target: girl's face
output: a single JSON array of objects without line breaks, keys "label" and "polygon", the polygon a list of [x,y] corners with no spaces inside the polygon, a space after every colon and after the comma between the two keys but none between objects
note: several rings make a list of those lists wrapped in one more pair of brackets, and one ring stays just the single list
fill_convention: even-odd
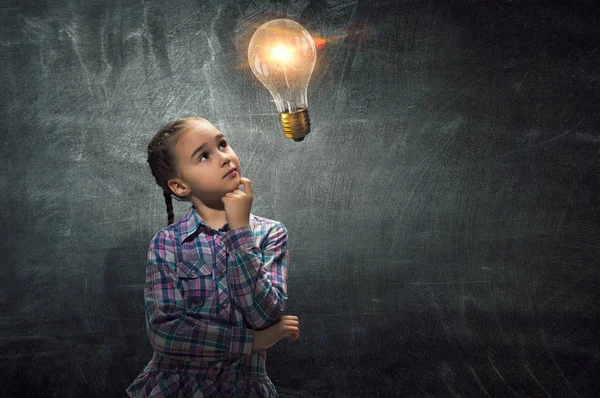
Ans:
[{"label": "girl's face", "polygon": [[[187,123],[186,128],[179,132],[180,136],[175,146],[176,162],[180,177],[168,181],[174,193],[180,196],[186,196],[191,199],[189,195],[194,196],[206,204],[213,203],[222,205],[221,199],[227,192],[231,192],[238,188],[240,183],[241,169],[237,156],[230,146],[222,133],[208,121],[193,120]],[[234,167],[237,169],[237,175],[230,177],[225,177],[226,173]]]}]

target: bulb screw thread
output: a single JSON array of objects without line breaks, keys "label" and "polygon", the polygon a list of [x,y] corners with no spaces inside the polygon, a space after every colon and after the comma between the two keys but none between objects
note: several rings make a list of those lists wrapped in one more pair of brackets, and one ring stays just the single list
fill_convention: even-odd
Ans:
[{"label": "bulb screw thread", "polygon": [[280,114],[281,122],[284,134],[287,138],[291,138],[297,142],[303,141],[305,136],[310,133],[310,121],[307,108],[299,108],[299,111],[291,113],[287,113],[281,112]]}]

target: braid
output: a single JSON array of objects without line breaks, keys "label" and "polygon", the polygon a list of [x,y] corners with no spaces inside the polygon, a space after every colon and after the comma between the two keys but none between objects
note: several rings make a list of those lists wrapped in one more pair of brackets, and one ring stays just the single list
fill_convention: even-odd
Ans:
[{"label": "braid", "polygon": [[[162,188],[164,198],[167,209],[168,225],[174,222],[172,195],[179,201],[189,201],[188,199],[177,196],[173,193],[168,185],[168,181],[173,178],[178,174],[176,169],[174,153],[174,147],[177,141],[177,133],[185,128],[188,121],[193,120],[206,120],[199,117],[187,117],[174,120],[163,127],[157,132],[148,145],[148,155],[147,160],[157,184]],[[172,139],[173,135],[176,138]]]},{"label": "braid", "polygon": [[164,196],[167,209],[168,221],[168,225],[172,224],[174,221],[173,207],[172,202],[172,198],[170,193],[164,190],[163,189],[163,194]]}]

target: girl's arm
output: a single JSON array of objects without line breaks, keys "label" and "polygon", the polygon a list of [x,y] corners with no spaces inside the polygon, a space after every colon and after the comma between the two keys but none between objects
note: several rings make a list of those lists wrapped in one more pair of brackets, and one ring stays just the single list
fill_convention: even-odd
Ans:
[{"label": "girl's arm", "polygon": [[287,299],[287,280],[289,259],[287,231],[283,223],[278,223],[271,228],[265,241],[263,249],[257,247],[250,226],[244,226],[227,231],[223,237],[228,251],[228,267],[227,276],[228,284],[233,290],[233,296],[236,306],[242,313],[247,323],[254,329],[263,329],[277,322],[284,312]]},{"label": "girl's arm", "polygon": [[161,231],[155,235],[149,249],[144,294],[147,330],[150,342],[154,350],[160,354],[182,360],[201,360],[205,361],[222,360],[251,353],[254,338],[254,330],[190,317],[186,315],[184,302],[178,287],[179,279],[176,272],[174,249],[174,240],[168,232]]}]

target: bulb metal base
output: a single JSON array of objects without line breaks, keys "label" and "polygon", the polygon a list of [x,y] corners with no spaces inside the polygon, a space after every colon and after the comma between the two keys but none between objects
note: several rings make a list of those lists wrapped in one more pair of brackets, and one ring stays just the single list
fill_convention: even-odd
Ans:
[{"label": "bulb metal base", "polygon": [[281,122],[284,134],[287,138],[291,138],[297,142],[303,141],[305,136],[310,133],[310,121],[307,108],[300,108],[299,112],[289,113],[280,113]]}]

